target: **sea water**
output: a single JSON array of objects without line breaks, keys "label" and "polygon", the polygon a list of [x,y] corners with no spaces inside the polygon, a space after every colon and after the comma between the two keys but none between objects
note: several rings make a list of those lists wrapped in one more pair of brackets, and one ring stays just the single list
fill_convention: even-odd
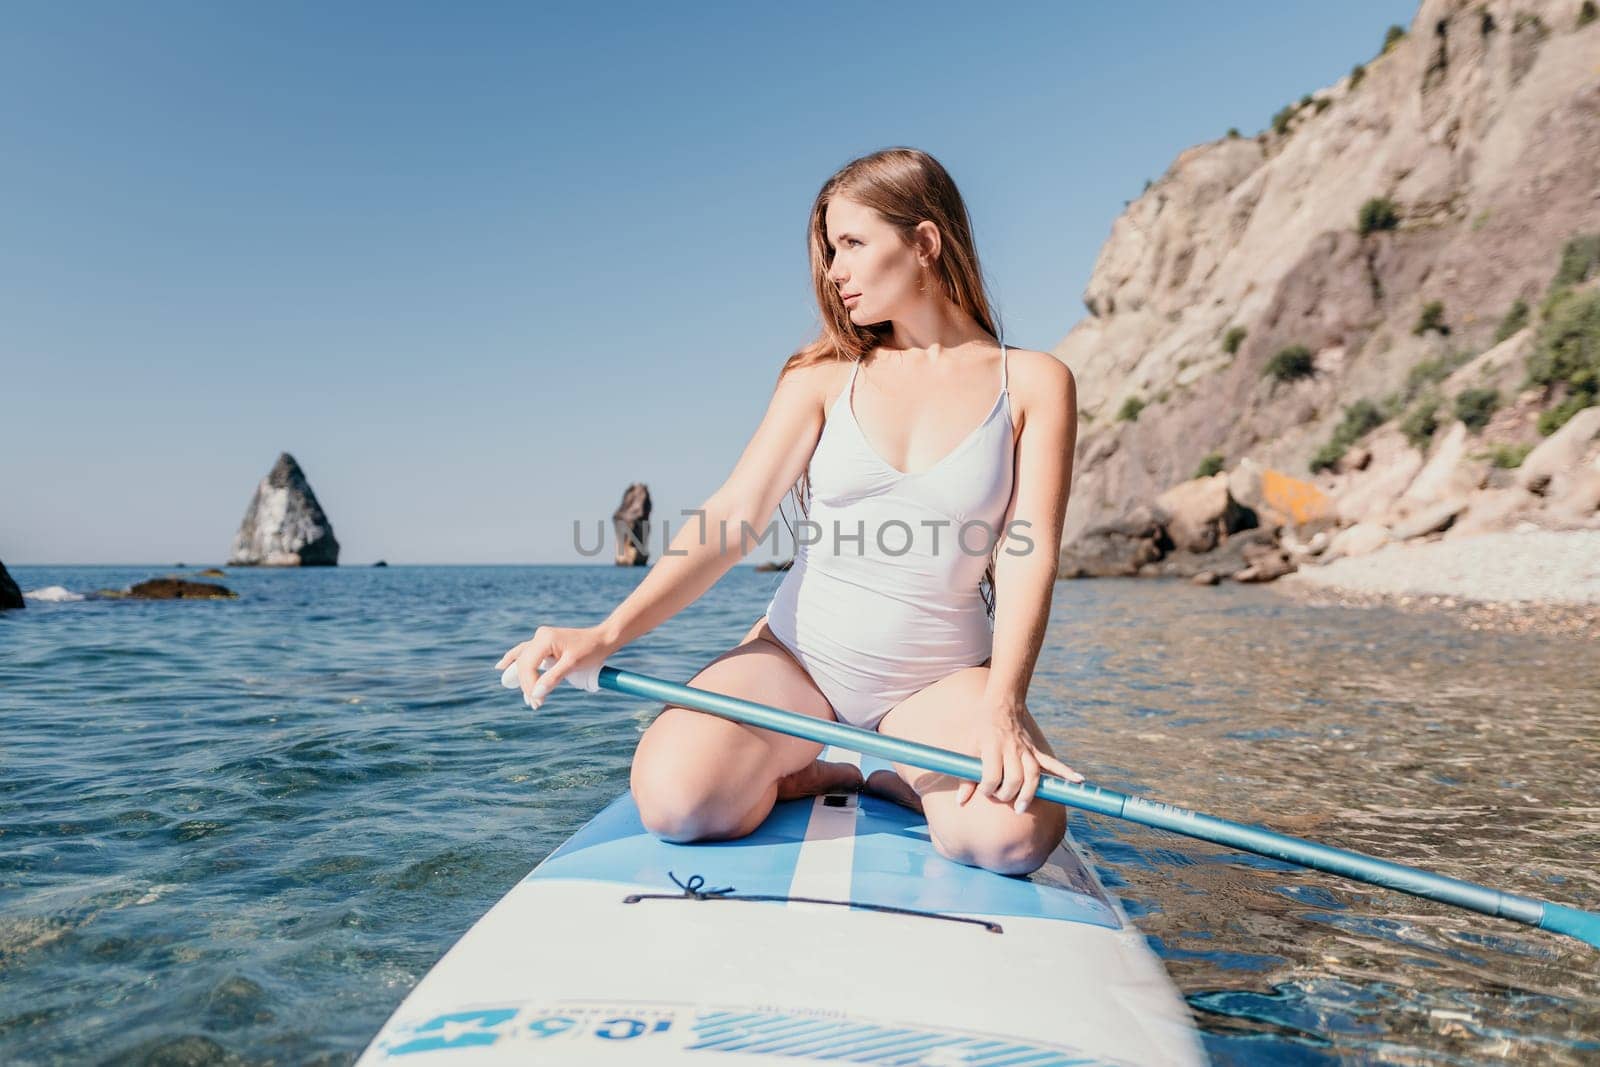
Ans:
[{"label": "sea water", "polygon": [[[597,623],[642,580],[644,570],[593,566],[409,566],[227,571],[236,601],[73,600],[171,571],[169,567],[11,567],[23,590],[51,592],[0,618],[0,1063],[349,1063],[453,940],[551,850],[627,786],[631,749],[660,706],[630,697],[559,687],[536,714],[499,684],[494,661],[537,626]],[[1058,584],[1028,703],[1060,756],[1097,783],[1560,902],[1600,908],[1600,719],[1600,650],[1572,639],[1471,631],[1441,616],[1301,605],[1262,587],[1110,580]],[[1600,976],[1594,951],[1544,932],[1080,812],[1071,824],[1184,993],[1216,1063],[1590,1061],[1600,1056]],[[740,566],[674,619],[616,654],[612,664],[680,682],[742,638],[783,576]],[[973,976],[974,1026],[982,1026],[981,976]]]}]

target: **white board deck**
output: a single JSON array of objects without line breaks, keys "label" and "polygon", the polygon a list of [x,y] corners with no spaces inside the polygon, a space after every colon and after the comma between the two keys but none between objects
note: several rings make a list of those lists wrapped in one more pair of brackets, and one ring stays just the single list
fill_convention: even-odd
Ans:
[{"label": "white board deck", "polygon": [[[618,1064],[795,1064],[808,1061],[896,1065],[1014,1067],[1101,1063],[1183,1065],[1205,1062],[1186,1007],[1158,961],[1068,837],[1045,866],[1027,878],[1007,877],[945,860],[932,848],[922,816],[873,796],[841,795],[781,803],[758,831],[741,840],[682,845],[659,841],[643,829],[630,795],[624,794],[571,837],[484,915],[416,986],[357,1062],[362,1065]],[[673,883],[700,877],[700,892],[731,887],[722,899],[694,899]],[[860,763],[866,773],[887,763],[832,749],[823,758]]]}]

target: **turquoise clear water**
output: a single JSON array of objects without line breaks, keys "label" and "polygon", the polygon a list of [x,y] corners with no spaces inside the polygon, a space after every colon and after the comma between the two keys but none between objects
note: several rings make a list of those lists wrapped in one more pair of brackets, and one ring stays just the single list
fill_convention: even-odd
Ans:
[{"label": "turquoise clear water", "polygon": [[[597,622],[644,577],[639,569],[545,566],[354,568],[228,572],[238,601],[37,603],[0,617],[0,1063],[348,1063],[448,945],[531,867],[626,786],[632,747],[657,710],[651,703],[562,687],[536,715],[498,685],[492,663],[536,625]],[[1137,581],[1060,583],[1029,704],[1059,752],[1092,781],[1563,902],[1600,908],[1600,719],[1600,650],[1571,640],[1471,632],[1436,617],[1300,605],[1262,588]],[[1136,827],[1076,814],[1072,826],[1180,984],[1217,1063],[1593,1061],[1600,1056],[1600,956],[1551,935]],[[666,625],[617,654],[617,666],[682,681],[749,629],[781,576],[741,567]],[[162,567],[12,567],[23,590],[123,588]]]}]

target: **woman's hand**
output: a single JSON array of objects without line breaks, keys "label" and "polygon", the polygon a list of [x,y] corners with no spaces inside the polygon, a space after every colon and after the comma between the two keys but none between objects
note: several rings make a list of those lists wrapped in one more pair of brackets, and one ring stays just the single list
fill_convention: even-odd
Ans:
[{"label": "woman's hand", "polygon": [[982,782],[960,781],[957,792],[958,805],[964,805],[979,791],[1003,803],[1011,804],[1017,813],[1024,813],[1034,797],[1040,781],[1041,771],[1059,776],[1071,782],[1083,782],[1082,776],[1044,750],[1044,742],[1023,704],[1011,702],[985,703],[980,710],[975,739],[983,770]]},{"label": "woman's hand", "polygon": [[[509,649],[494,667],[496,671],[504,671],[514,663],[526,704],[536,710],[555,685],[575,669],[599,666],[616,648],[597,627],[574,628],[539,626],[530,639]],[[540,670],[546,660],[554,660],[548,669]]]}]

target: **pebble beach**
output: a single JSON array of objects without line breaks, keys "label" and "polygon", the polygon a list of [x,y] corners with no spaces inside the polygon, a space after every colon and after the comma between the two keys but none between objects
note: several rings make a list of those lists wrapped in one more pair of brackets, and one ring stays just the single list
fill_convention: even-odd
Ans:
[{"label": "pebble beach", "polygon": [[1275,589],[1302,600],[1351,606],[1384,604],[1407,609],[1448,611],[1470,628],[1587,635],[1600,633],[1600,531],[1527,529],[1521,532],[1494,532],[1468,538],[1394,544],[1365,556],[1341,558],[1323,566],[1306,566],[1272,584]]}]

